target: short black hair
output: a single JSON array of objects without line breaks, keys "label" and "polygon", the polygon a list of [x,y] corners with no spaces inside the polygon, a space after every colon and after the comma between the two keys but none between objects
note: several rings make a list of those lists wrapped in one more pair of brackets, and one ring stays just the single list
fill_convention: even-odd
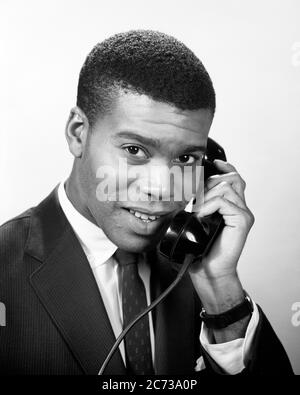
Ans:
[{"label": "short black hair", "polygon": [[194,53],[185,45],[173,37],[160,32],[149,30],[133,30],[117,34],[112,36],[95,46],[87,57],[80,72],[77,95],[77,106],[83,110],[92,126],[100,114],[104,114],[111,106],[114,95],[120,89],[146,95],[155,100],[169,104],[183,110],[210,109],[214,115],[215,109],[215,93],[211,79],[202,63]]}]

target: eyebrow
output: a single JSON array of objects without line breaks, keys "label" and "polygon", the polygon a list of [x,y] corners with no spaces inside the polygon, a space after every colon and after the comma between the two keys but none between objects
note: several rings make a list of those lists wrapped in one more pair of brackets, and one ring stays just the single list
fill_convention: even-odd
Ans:
[{"label": "eyebrow", "polygon": [[[159,139],[155,138],[151,138],[143,136],[134,132],[128,131],[121,131],[116,134],[116,135],[112,137],[115,139],[119,137],[127,138],[136,140],[146,145],[151,146],[155,148],[159,148],[161,146],[161,142]],[[206,146],[200,145],[196,145],[182,144],[181,147],[182,151],[186,152],[189,151],[189,152],[200,151],[205,152],[206,150]]]}]

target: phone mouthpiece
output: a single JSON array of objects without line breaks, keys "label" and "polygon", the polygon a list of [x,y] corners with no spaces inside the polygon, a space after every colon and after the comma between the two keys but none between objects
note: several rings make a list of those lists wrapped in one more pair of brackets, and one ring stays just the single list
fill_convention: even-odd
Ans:
[{"label": "phone mouthpiece", "polygon": [[189,213],[185,211],[181,211],[174,217],[172,222],[158,246],[160,253],[165,257],[178,264],[182,264],[187,253],[192,254],[196,257],[203,257],[208,251],[214,240],[223,226],[223,218],[217,213],[202,218],[198,218],[195,213]]}]

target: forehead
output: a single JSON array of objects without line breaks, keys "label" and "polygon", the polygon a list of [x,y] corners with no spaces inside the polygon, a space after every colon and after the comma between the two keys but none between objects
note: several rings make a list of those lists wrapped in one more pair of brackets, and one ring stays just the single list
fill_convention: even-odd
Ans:
[{"label": "forehead", "polygon": [[145,95],[135,94],[131,93],[121,93],[116,97],[111,111],[102,119],[100,118],[97,123],[100,128],[106,124],[106,131],[108,128],[111,134],[116,134],[121,131],[133,131],[145,136],[154,137],[158,138],[162,141],[171,141],[180,137],[184,142],[187,139],[191,141],[206,143],[207,136],[212,122],[212,118],[211,111],[206,109],[192,110],[181,110],[174,106],[154,100]]}]

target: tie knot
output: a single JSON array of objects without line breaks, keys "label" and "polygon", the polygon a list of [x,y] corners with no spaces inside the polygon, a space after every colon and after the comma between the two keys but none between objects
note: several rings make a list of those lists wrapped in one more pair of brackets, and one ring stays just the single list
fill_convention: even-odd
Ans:
[{"label": "tie knot", "polygon": [[120,265],[124,265],[137,264],[138,262],[139,254],[137,253],[129,252],[118,248],[114,255]]}]

